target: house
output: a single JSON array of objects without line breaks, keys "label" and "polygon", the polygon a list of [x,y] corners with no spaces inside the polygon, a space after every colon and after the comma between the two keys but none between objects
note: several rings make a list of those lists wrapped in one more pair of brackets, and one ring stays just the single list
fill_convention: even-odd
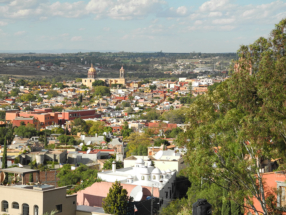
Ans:
[{"label": "house", "polygon": [[98,173],[98,177],[106,182],[95,183],[91,186],[77,193],[77,204],[80,205],[92,206],[101,207],[103,199],[106,197],[109,192],[109,189],[115,181],[121,182],[121,186],[126,189],[129,196],[134,187],[139,187],[142,191],[143,194],[141,200],[138,199],[137,201],[145,200],[149,195],[150,197],[153,188],[153,196],[159,198],[160,198],[164,201],[169,201],[173,198],[175,191],[175,185],[176,171],[166,170],[168,171],[162,171],[159,169],[152,166],[152,161],[150,160],[147,161],[147,167],[142,159],[139,159],[132,162],[134,167],[130,167],[116,170],[116,164],[117,163],[113,162],[111,171],[106,171]]},{"label": "house", "polygon": [[18,215],[20,214],[25,215],[33,214],[34,215],[40,215],[55,210],[60,215],[76,215],[76,195],[66,196],[66,187],[55,188],[54,186],[44,184],[42,185],[33,185],[35,186],[28,185],[0,186],[0,190],[1,214]]},{"label": "house", "polygon": [[[275,172],[261,173],[264,187],[264,191],[266,195],[266,199],[271,195],[273,195],[277,201],[276,206],[279,207],[286,207],[286,178],[285,171],[277,171]],[[259,211],[263,211],[260,202],[254,197],[252,198],[254,207]],[[248,206],[249,209],[245,209],[244,215],[256,214]],[[281,211],[280,215],[286,215],[286,211]]]},{"label": "house", "polygon": [[[147,164],[148,160],[151,159],[155,166],[165,171],[169,169],[175,170],[179,172],[181,169],[185,168],[185,163],[182,157],[176,156],[164,157],[157,159],[156,160],[156,156],[131,156],[129,157],[124,159],[124,168],[133,167],[134,165],[134,160],[141,159]],[[172,151],[174,150],[169,150],[165,152]],[[167,155],[167,153],[164,154]]]}]

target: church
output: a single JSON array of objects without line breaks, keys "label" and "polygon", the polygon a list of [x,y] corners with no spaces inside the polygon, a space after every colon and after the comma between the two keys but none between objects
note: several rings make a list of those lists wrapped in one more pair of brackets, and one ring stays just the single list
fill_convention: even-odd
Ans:
[{"label": "church", "polygon": [[122,65],[122,68],[121,66],[119,78],[115,79],[114,79],[96,78],[96,71],[93,65],[94,64],[91,64],[91,68],[88,70],[88,74],[86,79],[82,79],[82,84],[90,88],[92,88],[92,83],[97,80],[100,80],[105,82],[106,86],[112,86],[112,84],[117,84],[124,85],[126,84],[125,75],[125,71]]}]

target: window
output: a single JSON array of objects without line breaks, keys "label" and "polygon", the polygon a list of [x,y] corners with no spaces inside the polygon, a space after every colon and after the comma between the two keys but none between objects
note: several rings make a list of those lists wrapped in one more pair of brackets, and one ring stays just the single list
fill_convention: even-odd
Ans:
[{"label": "window", "polygon": [[39,215],[39,208],[36,204],[34,207],[34,215]]},{"label": "window", "polygon": [[168,198],[168,192],[166,192],[166,198]]},{"label": "window", "polygon": [[17,202],[13,202],[12,204],[12,208],[15,209],[19,209],[19,204]]},{"label": "window", "polygon": [[280,207],[285,207],[286,205],[286,194],[285,196],[286,187],[284,186],[280,186],[280,192],[281,190],[280,197]]},{"label": "window", "polygon": [[23,215],[29,215],[29,205],[27,204],[23,204],[22,207],[23,211]]},{"label": "window", "polygon": [[143,176],[141,176],[141,180],[144,180],[146,178]]},{"label": "window", "polygon": [[8,212],[8,202],[4,200],[3,202],[2,200],[2,211],[4,212]]},{"label": "window", "polygon": [[56,205],[56,210],[58,213],[62,212],[62,204],[58,205]]},{"label": "window", "polygon": [[154,176],[153,174],[153,180],[157,179],[156,178],[155,174]]}]

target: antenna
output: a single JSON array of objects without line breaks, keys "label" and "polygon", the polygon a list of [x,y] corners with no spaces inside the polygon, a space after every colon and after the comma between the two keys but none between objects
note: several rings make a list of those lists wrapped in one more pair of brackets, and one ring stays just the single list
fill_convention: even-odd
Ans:
[{"label": "antenna", "polygon": [[141,200],[143,196],[143,188],[139,185],[137,186],[131,191],[130,195],[133,199],[134,203],[135,201],[137,202]]}]

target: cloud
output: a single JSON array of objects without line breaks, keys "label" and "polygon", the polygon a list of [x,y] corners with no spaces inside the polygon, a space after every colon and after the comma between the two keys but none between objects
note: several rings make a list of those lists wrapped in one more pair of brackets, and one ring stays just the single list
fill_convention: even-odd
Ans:
[{"label": "cloud", "polygon": [[6,20],[9,24],[11,20],[28,19],[43,21],[55,17],[73,18],[89,17],[95,19],[109,18],[113,19],[122,20],[143,19],[151,15],[153,19],[157,18],[170,20],[174,18],[179,18],[179,23],[192,21],[193,25],[198,19],[206,23],[212,23],[216,25],[225,25],[234,24],[238,25],[256,23],[264,24],[277,22],[286,17],[286,3],[281,0],[277,0],[267,4],[250,5],[242,5],[238,4],[233,0],[210,0],[203,2],[197,10],[189,10],[185,4],[177,8],[169,6],[166,0],[87,0],[89,1],[78,0],[71,2],[67,0],[56,1],[48,0],[0,0],[0,20]]},{"label": "cloud", "polygon": [[9,23],[3,21],[0,21],[0,26],[5,26]]},{"label": "cloud", "polygon": [[19,31],[14,34],[14,35],[18,36],[22,35],[26,33],[25,31]]},{"label": "cloud", "polygon": [[216,19],[211,22],[214,24],[223,25],[232,23],[236,20],[234,18],[231,18],[227,19]]},{"label": "cloud", "polygon": [[84,31],[86,29],[84,28],[79,28],[79,31]]},{"label": "cloud", "polygon": [[187,7],[183,6],[180,7],[176,10],[177,14],[184,15],[187,13]]},{"label": "cloud", "polygon": [[209,15],[209,17],[221,17],[223,15],[222,12],[210,12]]},{"label": "cloud", "polygon": [[71,41],[82,41],[82,36],[75,36],[71,38]]},{"label": "cloud", "polygon": [[103,30],[106,31],[110,31],[110,28],[108,27],[104,27]]}]

